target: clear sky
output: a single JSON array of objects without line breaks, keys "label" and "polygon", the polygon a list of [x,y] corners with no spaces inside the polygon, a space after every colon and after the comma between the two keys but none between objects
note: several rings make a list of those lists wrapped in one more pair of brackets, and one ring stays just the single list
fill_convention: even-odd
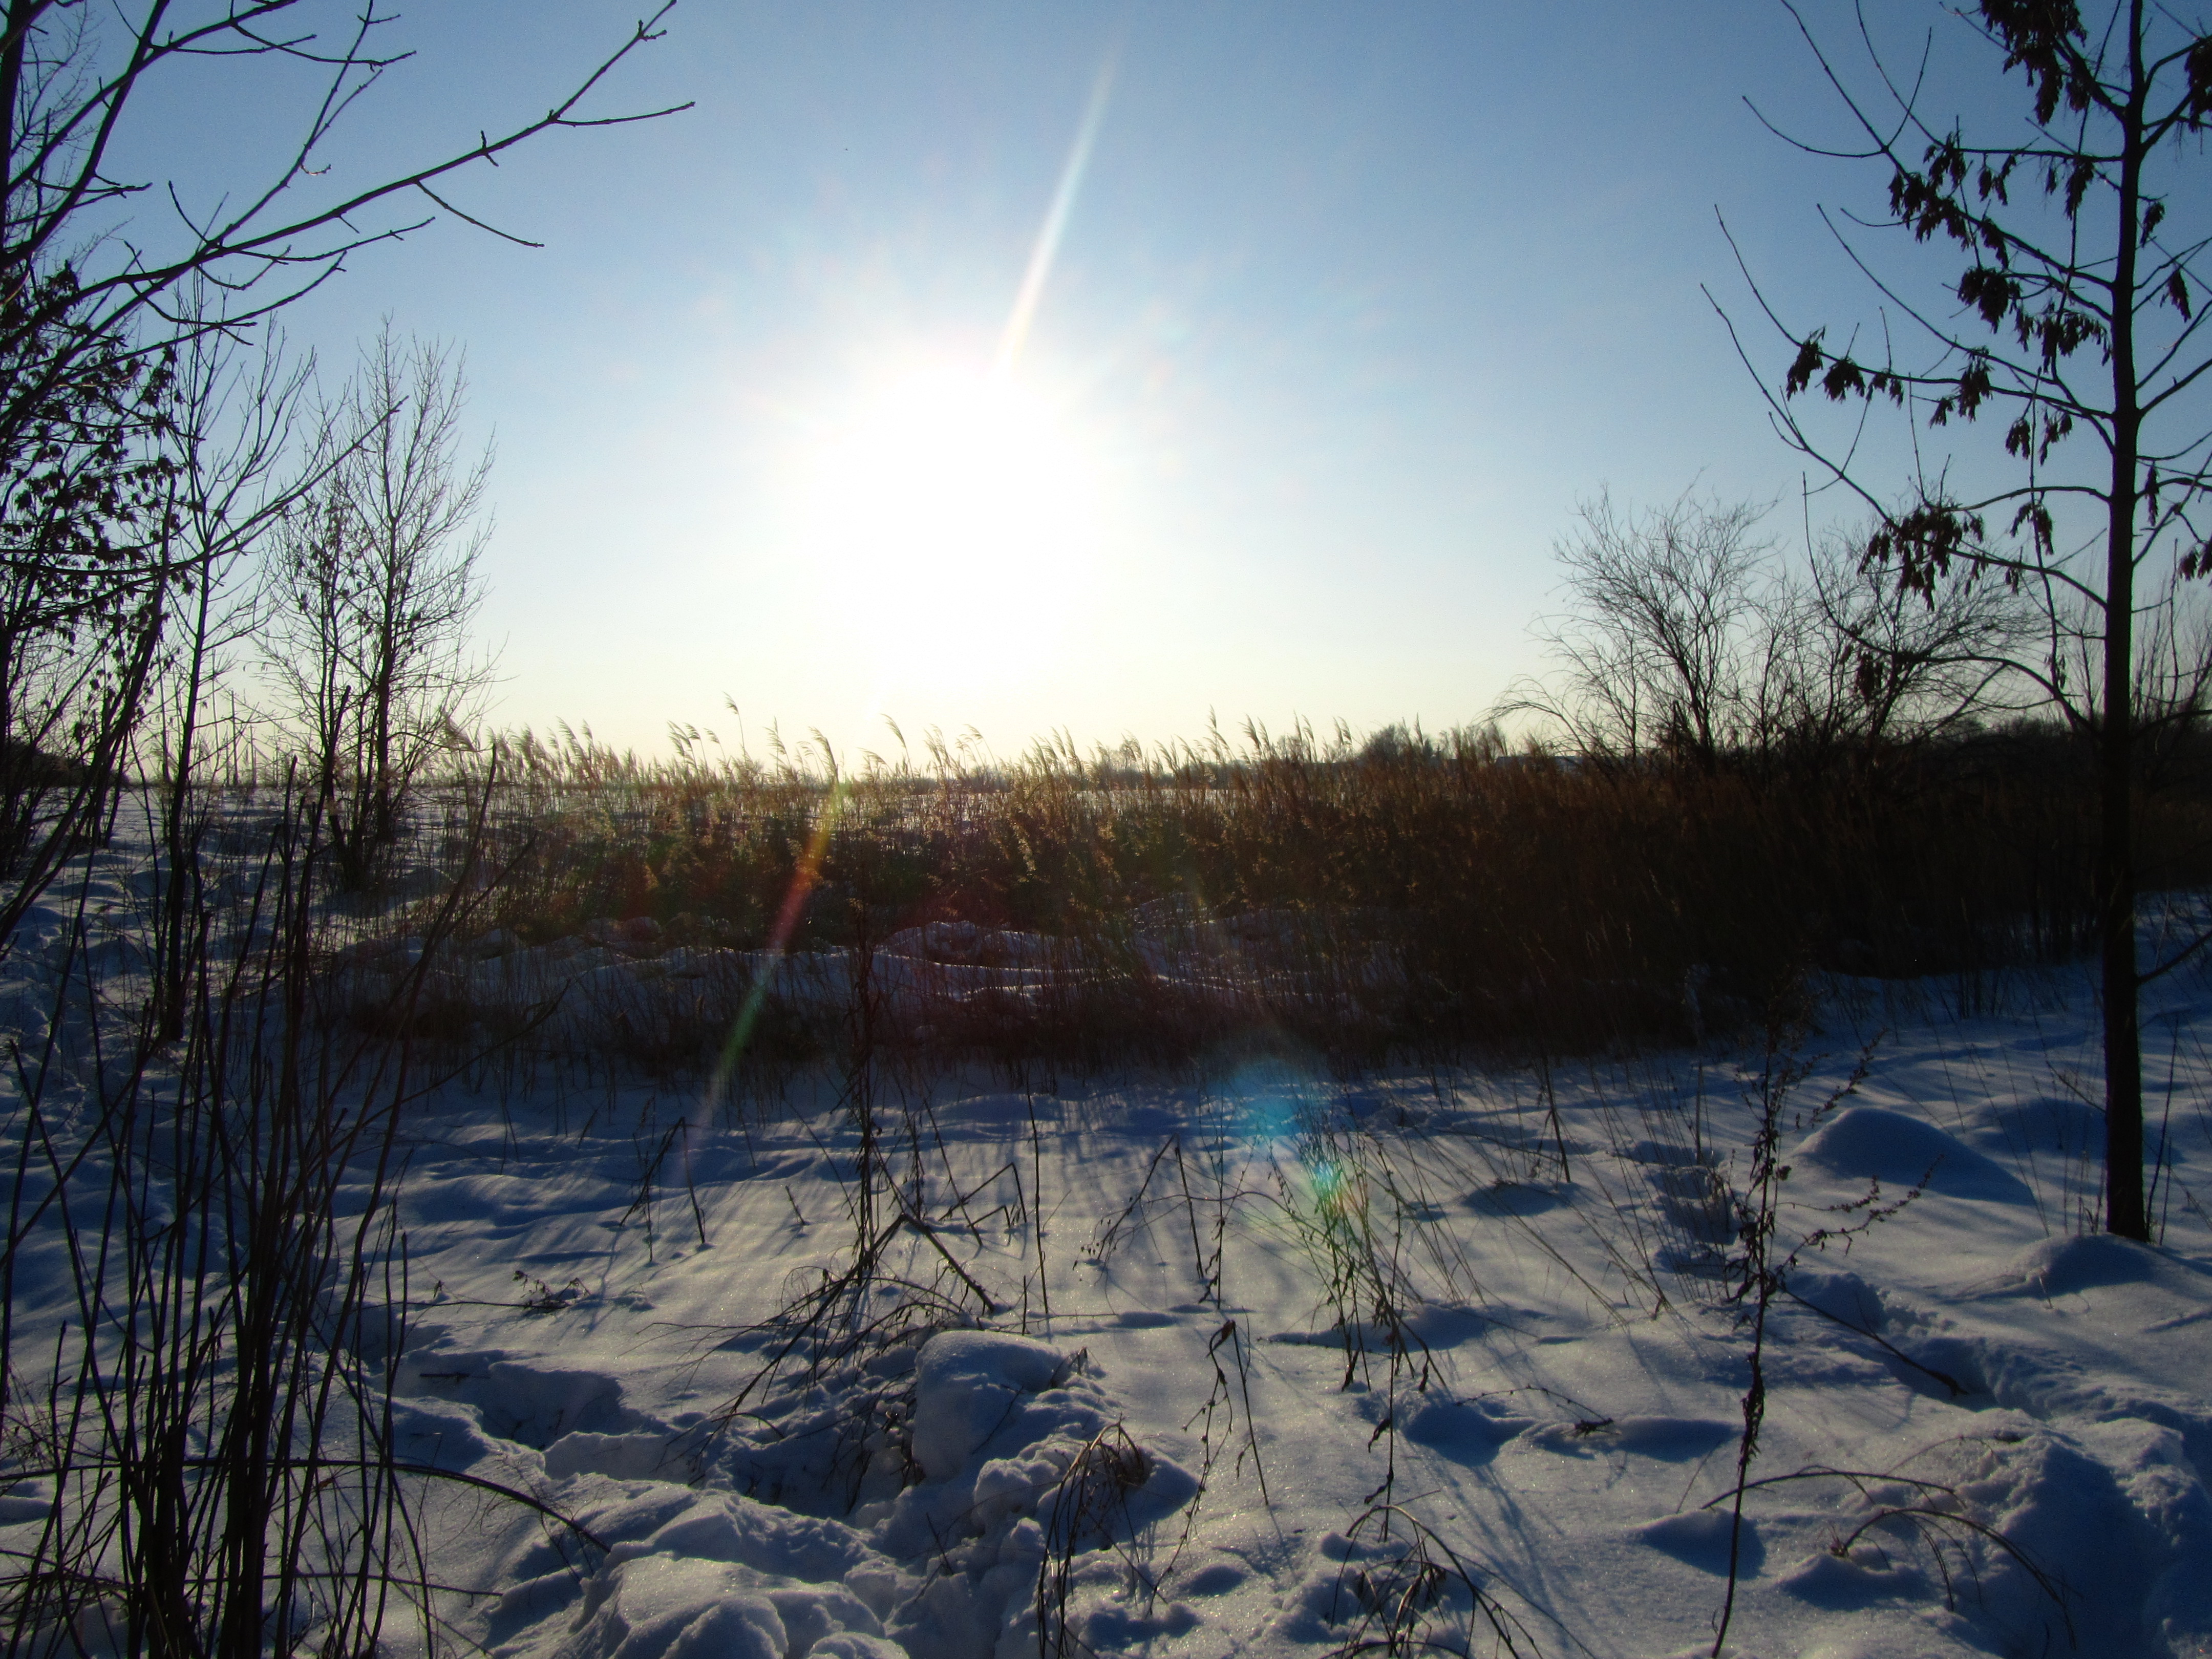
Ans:
[{"label": "clear sky", "polygon": [[[1716,210],[1772,293],[1800,320],[1863,316],[1869,304],[1815,216],[1820,201],[1879,208],[1881,175],[1800,155],[1762,129],[1744,99],[1810,137],[1840,135],[1841,116],[1788,13],[1771,0],[1397,0],[1381,5],[685,0],[598,98],[600,113],[691,99],[696,109],[644,126],[553,136],[455,187],[457,202],[544,247],[526,250],[450,223],[361,255],[288,325],[333,371],[379,320],[466,348],[474,430],[497,441],[484,630],[502,652],[501,723],[586,722],[613,741],[658,746],[669,720],[696,722],[758,746],[767,724],[880,750],[889,732],[975,727],[1003,754],[1055,727],[1089,740],[1197,735],[1209,720],[1450,725],[1482,717],[1508,679],[1534,666],[1526,627],[1553,599],[1552,547],[1583,495],[1656,501],[1691,487],[1784,501],[1772,526],[1799,537],[1798,477],[1700,284],[1755,323]],[[627,31],[638,10],[596,0],[420,0],[392,33],[420,52],[374,92],[331,154],[337,179],[414,158],[544,106]],[[288,105],[199,89],[159,161],[189,180],[218,180],[284,131]],[[1959,31],[1938,8],[1870,0],[1878,26]],[[1814,0],[1808,18],[1848,48],[1850,8]],[[1770,380],[1784,364],[1771,336],[1754,334]]]}]

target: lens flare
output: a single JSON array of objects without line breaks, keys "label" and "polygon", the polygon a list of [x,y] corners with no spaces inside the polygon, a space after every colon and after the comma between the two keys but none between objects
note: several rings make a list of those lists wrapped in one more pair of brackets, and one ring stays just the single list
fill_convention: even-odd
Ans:
[{"label": "lens flare", "polygon": [[1334,1160],[1323,1159],[1312,1165],[1309,1172],[1317,1207],[1326,1210],[1334,1209],[1345,1190],[1346,1176],[1341,1166]]}]

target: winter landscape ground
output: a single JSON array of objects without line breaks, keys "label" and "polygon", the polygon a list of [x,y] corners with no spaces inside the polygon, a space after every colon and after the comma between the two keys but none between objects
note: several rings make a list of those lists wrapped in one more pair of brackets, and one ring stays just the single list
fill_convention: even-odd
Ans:
[{"label": "winter landscape ground", "polygon": [[[374,0],[10,0],[0,64],[0,1595],[6,1659],[1410,1659],[1423,1656],[2212,1656],[2212,538],[2203,137],[2212,117],[2212,27],[2142,0],[1905,9],[1798,4],[1693,29],[1665,9],[1339,11],[1255,31],[1243,8],[720,8],[663,55],[675,0],[630,21],[577,3],[426,8],[419,37]],[[458,325],[470,319],[521,476],[499,554]],[[728,679],[731,742],[680,720],[647,757],[559,717],[588,703],[633,733]],[[1585,485],[1527,653],[1499,642],[1550,514]],[[1230,732],[1211,711],[1318,707],[1339,720]],[[509,621],[520,703],[495,708]],[[532,592],[487,609],[495,558]]]},{"label": "winter landscape ground", "polygon": [[[117,1585],[154,1571],[206,1597],[242,1510],[271,1537],[266,1595],[307,1650],[335,1652],[374,1606],[383,1648],[548,1659],[1022,1659],[1029,1654],[1693,1653],[1754,1656],[2212,1653],[2212,984],[2191,966],[2154,982],[2145,1009],[2157,1245],[2096,1231],[2101,1127],[2094,994],[2086,969],[1816,980],[1799,1018],[1536,1064],[1343,1065],[1258,1030],[1169,1071],[927,1063],[910,1039],[979,999],[1020,1000],[1050,970],[1048,939],[939,922],[852,951],[771,954],[667,944],[648,923],[537,944],[472,922],[459,884],[369,914],[286,904],[295,856],[246,813],[208,872],[208,966],[185,1038],[146,1038],[157,860],[126,813],[108,848],[76,859],[23,923],[0,968],[10,1178],[8,1463],[0,1527],[19,1644],[104,1656],[145,1641]],[[658,1009],[738,1028],[769,1006],[865,1021],[874,1042],[816,1061],[655,1070],[609,1058]],[[1136,930],[1155,976],[1200,995],[1258,933]],[[291,941],[313,952],[312,987],[252,965]],[[460,995],[436,1042],[389,1014]],[[201,1123],[252,1123],[221,1157],[191,1134]]]}]

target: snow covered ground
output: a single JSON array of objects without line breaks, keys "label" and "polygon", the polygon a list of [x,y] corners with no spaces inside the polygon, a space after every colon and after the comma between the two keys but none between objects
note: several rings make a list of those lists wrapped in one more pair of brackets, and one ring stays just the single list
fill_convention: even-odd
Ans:
[{"label": "snow covered ground", "polygon": [[[1246,1045],[1186,1077],[1056,1078],[1052,1087],[896,1067],[799,1079],[774,1099],[706,1097],[704,1085],[548,1066],[480,1068],[409,1108],[402,1206],[410,1309],[393,1425],[401,1457],[536,1494],[532,1510],[452,1482],[424,1486],[420,1513],[441,1626],[455,1647],[520,1659],[1018,1659],[1029,1654],[1323,1655],[1370,1650],[1646,1656],[1708,1652],[1736,1559],[1729,1652],[1759,1656],[2212,1655],[2212,985],[2189,969],[2156,982],[2146,1009],[2145,1071],[2162,1244],[2145,1249],[2094,1234],[2101,1084],[2091,989],[2077,973],[1826,984],[1814,1029],[1793,1042],[1343,1079],[1285,1043]],[[1821,1230],[1860,1229],[1796,1254],[1764,1332],[1765,1418],[1737,1528],[1733,1502],[1753,1333],[1729,1267],[1763,1107],[1783,1126],[1777,1256]],[[0,965],[0,1020],[35,1053],[68,927],[58,892]],[[144,966],[131,934],[143,884],[123,857],[79,887],[115,924],[92,943],[107,1002],[127,1009]],[[70,1309],[27,1251],[12,1291],[19,1352]],[[35,1480],[0,1495],[0,1549],[20,1547],[51,1510]],[[61,1043],[56,1114],[99,1075]]]}]

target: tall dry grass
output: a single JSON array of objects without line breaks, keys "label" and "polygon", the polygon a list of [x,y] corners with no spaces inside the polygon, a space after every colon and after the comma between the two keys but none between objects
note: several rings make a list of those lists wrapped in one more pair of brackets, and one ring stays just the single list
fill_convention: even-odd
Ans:
[{"label": "tall dry grass", "polygon": [[[648,762],[570,733],[502,746],[494,911],[526,941],[557,939],[603,918],[654,917],[672,942],[872,957],[887,939],[931,922],[970,923],[977,937],[1015,935],[1053,968],[1016,1001],[973,1003],[978,1019],[938,1039],[1097,1060],[1172,1057],[1256,1027],[1358,1063],[1386,1054],[1484,1049],[1522,1053],[1692,1038],[1758,1015],[1813,971],[1898,976],[2069,959],[2093,936],[2094,803],[2086,762],[2063,735],[2033,730],[1825,760],[1821,766],[1594,764],[1507,750],[1492,733],[1380,741],[1248,729],[1242,741],[1082,751],[1063,740],[990,764],[933,742],[921,755],[843,766],[829,750],[735,756],[683,732],[672,757]],[[2167,884],[2204,880],[2212,866],[2204,792],[2171,788],[2145,799],[2144,866]]]}]

